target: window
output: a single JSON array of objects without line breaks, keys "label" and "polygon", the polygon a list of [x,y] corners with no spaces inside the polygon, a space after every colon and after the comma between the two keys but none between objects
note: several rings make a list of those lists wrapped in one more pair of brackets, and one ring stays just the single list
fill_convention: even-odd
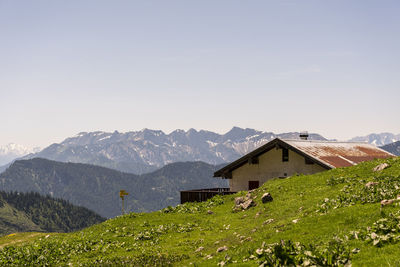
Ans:
[{"label": "window", "polygon": [[249,184],[249,190],[251,190],[255,189],[259,187],[259,181],[249,181],[248,186]]},{"label": "window", "polygon": [[282,148],[282,161],[285,162],[289,161],[289,152],[287,148]]}]

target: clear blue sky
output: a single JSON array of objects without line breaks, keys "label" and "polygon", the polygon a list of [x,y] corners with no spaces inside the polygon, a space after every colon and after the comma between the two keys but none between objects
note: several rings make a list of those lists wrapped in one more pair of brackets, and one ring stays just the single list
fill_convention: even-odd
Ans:
[{"label": "clear blue sky", "polygon": [[400,132],[400,1],[237,1],[233,0],[169,1],[103,1],[68,0],[28,1],[0,0],[0,145],[14,142],[29,146],[45,146],[82,131],[127,131],[145,128],[158,129],[168,132],[177,129],[204,129],[223,133],[235,126],[278,132],[307,130],[320,133],[326,137],[344,139],[373,132]]}]

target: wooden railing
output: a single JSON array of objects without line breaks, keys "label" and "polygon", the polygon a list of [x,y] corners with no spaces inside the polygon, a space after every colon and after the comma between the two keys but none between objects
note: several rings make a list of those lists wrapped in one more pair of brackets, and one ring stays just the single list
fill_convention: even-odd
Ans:
[{"label": "wooden railing", "polygon": [[181,196],[181,204],[185,203],[186,202],[200,202],[205,201],[215,196],[216,195],[225,195],[237,193],[235,192],[230,191],[230,188],[212,188],[208,189],[202,189],[190,190],[182,191],[180,192]]}]

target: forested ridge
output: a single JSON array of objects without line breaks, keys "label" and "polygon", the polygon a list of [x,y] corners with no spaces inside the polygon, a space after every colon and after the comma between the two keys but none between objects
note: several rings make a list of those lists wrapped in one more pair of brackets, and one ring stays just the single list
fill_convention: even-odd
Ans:
[{"label": "forested ridge", "polygon": [[[100,222],[104,221],[105,219],[89,209],[71,204],[69,201],[57,198],[54,198],[49,195],[43,196],[36,192],[29,192],[25,193],[17,192],[10,192],[0,191],[0,209],[4,212],[0,212],[0,219],[1,221],[9,226],[15,226],[15,230],[34,231],[59,232],[69,232],[81,229]],[[20,215],[31,221],[35,227],[24,225],[19,225],[20,220],[14,220],[7,214],[4,211],[9,210],[10,207],[14,209],[11,214],[15,214],[20,213]],[[0,232],[7,233],[12,229],[1,229],[0,225]]]}]

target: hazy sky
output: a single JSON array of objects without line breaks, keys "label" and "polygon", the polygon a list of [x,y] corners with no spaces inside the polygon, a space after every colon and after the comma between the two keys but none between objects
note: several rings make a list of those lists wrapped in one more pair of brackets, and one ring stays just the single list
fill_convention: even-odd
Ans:
[{"label": "hazy sky", "polygon": [[175,129],[204,129],[224,133],[234,126],[254,128],[260,130],[278,132],[306,130],[319,133],[329,138],[345,139],[374,132],[400,132],[400,1],[299,1],[244,1],[240,0],[160,1],[41,0],[31,1],[0,0],[0,146],[12,142],[30,146],[46,146],[82,131],[131,131],[145,128],[160,129],[168,133]]}]

